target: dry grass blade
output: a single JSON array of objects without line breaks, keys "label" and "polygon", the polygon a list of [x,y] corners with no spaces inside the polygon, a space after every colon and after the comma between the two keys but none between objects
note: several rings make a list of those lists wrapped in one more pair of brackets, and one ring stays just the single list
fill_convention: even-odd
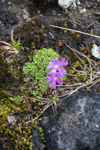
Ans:
[{"label": "dry grass blade", "polygon": [[[92,81],[93,76],[92,72],[94,71],[92,70],[97,68],[94,66],[97,66],[96,62],[93,61],[87,57],[87,56],[80,52],[70,47],[69,45],[65,44],[66,46],[67,47],[73,51],[79,59],[81,59],[80,56],[85,57],[87,59],[89,67],[86,67],[88,71],[88,73],[90,76],[90,80]],[[84,71],[84,70],[83,69],[83,71]],[[97,70],[96,69],[96,71],[97,71]]]},{"label": "dry grass blade", "polygon": [[8,46],[2,45],[4,46],[0,46],[0,49],[3,50],[10,50],[11,48],[12,47]]},{"label": "dry grass blade", "polygon": [[7,45],[10,47],[12,47],[12,45],[4,41],[0,41],[0,43]]},{"label": "dry grass blade", "polygon": [[[67,48],[68,47],[71,51],[72,50],[75,55],[76,55],[79,60],[81,60],[81,57],[85,57],[87,60],[88,66],[87,64],[86,70],[82,69],[84,70],[77,70],[74,68],[73,68],[75,72],[80,72],[80,75],[84,73],[86,73],[88,81],[87,79],[87,82],[80,83],[71,85],[72,84],[65,86],[67,85],[63,85],[62,88],[67,91],[62,95],[58,97],[64,96],[65,98],[63,100],[70,96],[71,95],[75,92],[84,87],[87,87],[87,85],[89,90],[92,86],[93,86],[98,83],[100,83],[100,69],[98,69],[98,66],[95,61],[87,57],[87,56],[80,52],[70,47],[69,45],[65,44]],[[70,89],[70,85],[72,88],[73,89]],[[76,75],[72,75],[70,76],[74,76]],[[95,73],[92,72],[94,71]],[[69,75],[71,74],[66,74]]]},{"label": "dry grass blade", "polygon": [[[87,83],[82,83],[84,84],[75,88],[75,89],[65,93],[66,94],[61,95],[63,96],[66,97],[62,99],[62,101],[69,97],[70,96],[74,93],[78,91],[80,89],[86,86],[90,85],[88,88],[88,89],[97,83],[99,83],[100,81],[100,79],[97,79],[97,80],[90,82],[86,84]],[[60,95],[59,97],[61,97]]]},{"label": "dry grass blade", "polygon": [[49,25],[50,27],[57,28],[64,30],[72,31],[75,32],[86,35],[91,36],[96,38],[100,38],[100,36],[95,35],[84,32],[76,30],[71,29],[58,26],[53,25]]},{"label": "dry grass blade", "polygon": [[6,45],[1,45],[0,48],[3,52],[2,51],[1,55],[6,54],[7,55],[12,54],[16,54],[14,55],[18,54],[18,51],[10,44],[4,41],[0,41],[1,44],[5,44]]}]

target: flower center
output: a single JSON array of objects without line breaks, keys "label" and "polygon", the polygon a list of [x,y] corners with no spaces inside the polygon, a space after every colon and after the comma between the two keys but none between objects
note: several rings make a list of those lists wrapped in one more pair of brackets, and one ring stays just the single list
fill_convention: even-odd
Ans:
[{"label": "flower center", "polygon": [[57,80],[57,77],[54,77],[54,80]]},{"label": "flower center", "polygon": [[58,68],[58,65],[54,65],[55,68]]}]

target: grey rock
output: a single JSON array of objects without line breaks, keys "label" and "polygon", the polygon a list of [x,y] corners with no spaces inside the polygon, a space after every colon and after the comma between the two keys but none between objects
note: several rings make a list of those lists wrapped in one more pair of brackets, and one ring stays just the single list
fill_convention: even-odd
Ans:
[{"label": "grey rock", "polygon": [[70,6],[72,6],[70,5],[76,1],[77,0],[58,0],[58,4],[61,8],[65,10]]},{"label": "grey rock", "polygon": [[33,130],[32,133],[32,139],[31,139],[33,150],[37,150],[38,147],[38,150],[43,150],[43,145],[41,141],[41,138],[40,138],[38,130],[36,129],[37,130]]},{"label": "grey rock", "polygon": [[45,115],[46,118],[48,116],[49,121],[44,123],[45,122],[41,122],[41,124],[45,133],[45,138],[47,142],[48,150],[54,150],[58,148],[62,148],[64,150],[100,150],[100,94],[90,94],[86,92],[84,93],[76,93],[72,95],[68,98],[62,102],[62,107],[66,110],[64,111],[60,110],[62,109],[58,109],[58,115],[54,116],[54,115],[49,109]]},{"label": "grey rock", "polygon": [[16,125],[16,124],[20,119],[20,117],[16,115],[8,115],[7,117],[8,123],[12,125]]}]

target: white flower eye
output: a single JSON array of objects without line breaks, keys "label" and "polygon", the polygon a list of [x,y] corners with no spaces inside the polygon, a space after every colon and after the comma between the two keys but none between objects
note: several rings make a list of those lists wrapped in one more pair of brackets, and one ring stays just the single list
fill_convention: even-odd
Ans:
[{"label": "white flower eye", "polygon": [[55,68],[58,68],[58,65],[54,65]]},{"label": "white flower eye", "polygon": [[100,59],[100,46],[97,46],[96,43],[92,49],[91,48],[92,55],[99,59]]},{"label": "white flower eye", "polygon": [[57,77],[54,77],[54,80],[57,80]]}]

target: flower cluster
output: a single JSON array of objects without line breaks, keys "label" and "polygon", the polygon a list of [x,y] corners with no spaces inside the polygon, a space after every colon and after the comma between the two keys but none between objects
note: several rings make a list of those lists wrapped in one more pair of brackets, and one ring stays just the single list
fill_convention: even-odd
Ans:
[{"label": "flower cluster", "polygon": [[50,87],[54,87],[52,88],[56,89],[56,83],[57,81],[59,85],[63,85],[60,83],[64,82],[60,79],[64,76],[62,75],[68,72],[64,69],[60,67],[63,66],[69,65],[68,64],[68,62],[65,62],[65,58],[62,58],[61,62],[58,58],[57,61],[54,57],[52,60],[52,62],[50,62],[47,68],[48,69],[53,69],[49,71],[49,75],[51,76],[46,76],[47,79],[46,82],[50,82],[52,83],[48,86]]}]

